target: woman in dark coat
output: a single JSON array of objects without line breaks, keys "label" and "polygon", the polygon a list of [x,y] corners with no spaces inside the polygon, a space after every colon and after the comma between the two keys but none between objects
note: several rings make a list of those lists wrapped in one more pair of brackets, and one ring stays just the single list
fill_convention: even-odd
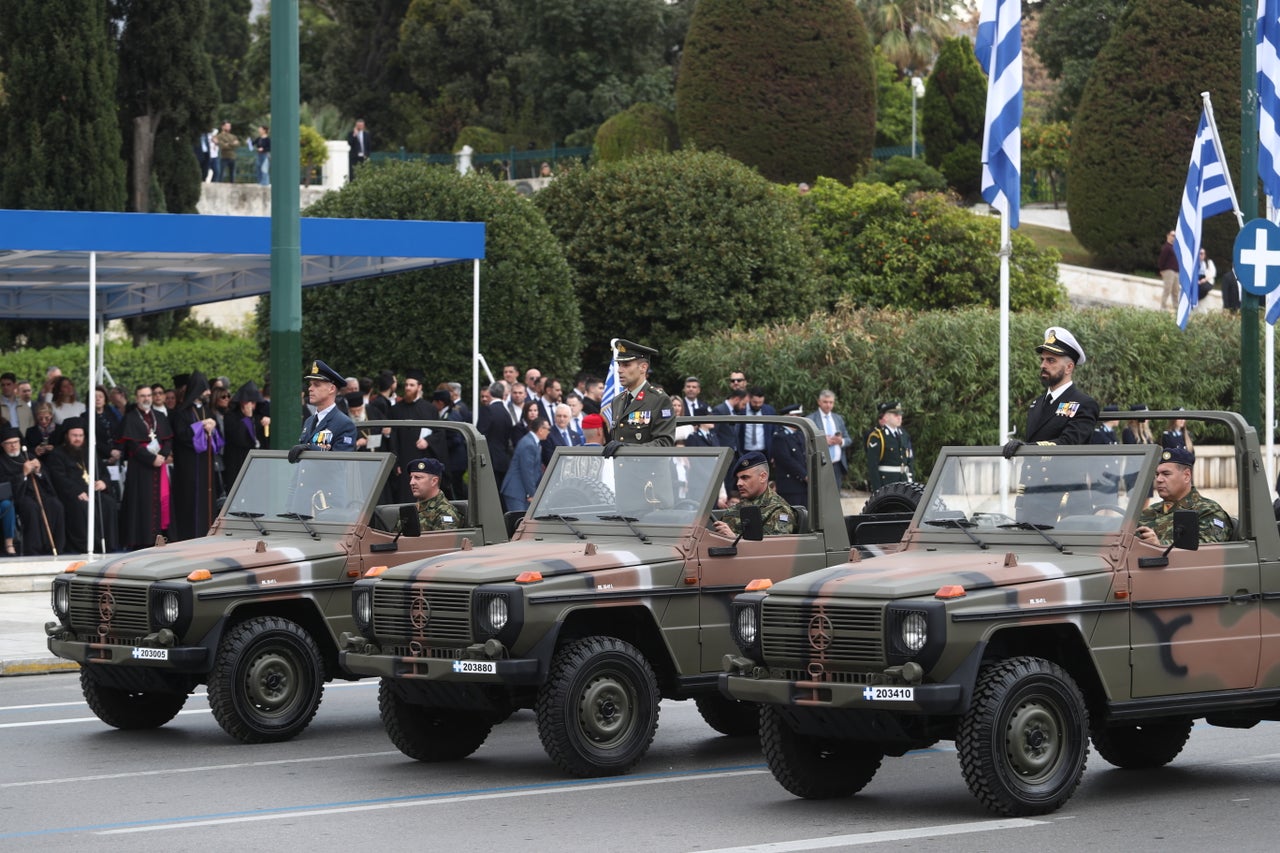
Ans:
[{"label": "woman in dark coat", "polygon": [[263,400],[256,384],[251,380],[242,385],[233,396],[231,412],[225,417],[226,444],[223,455],[225,467],[224,483],[229,489],[236,479],[249,451],[265,446],[265,438],[262,434],[260,422],[255,418],[256,405]]},{"label": "woman in dark coat", "polygon": [[216,473],[213,469],[214,446],[222,444],[222,436],[217,433],[209,402],[211,391],[208,380],[201,371],[193,371],[189,378],[183,402],[170,417],[173,431],[172,512],[169,539],[176,541],[204,536],[212,524],[214,504],[218,497],[216,493]]}]

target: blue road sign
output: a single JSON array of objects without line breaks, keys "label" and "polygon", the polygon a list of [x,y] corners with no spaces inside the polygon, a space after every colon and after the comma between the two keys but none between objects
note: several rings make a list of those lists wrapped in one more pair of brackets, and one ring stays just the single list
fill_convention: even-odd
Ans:
[{"label": "blue road sign", "polygon": [[1234,243],[1233,256],[1233,268],[1237,279],[1244,291],[1261,297],[1280,287],[1280,227],[1265,219],[1259,218],[1247,222],[1240,231]]}]

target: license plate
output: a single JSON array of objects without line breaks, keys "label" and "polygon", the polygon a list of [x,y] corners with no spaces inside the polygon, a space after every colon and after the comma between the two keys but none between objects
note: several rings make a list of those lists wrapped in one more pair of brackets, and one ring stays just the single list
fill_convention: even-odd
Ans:
[{"label": "license plate", "polygon": [[454,673],[465,674],[497,674],[496,661],[454,660],[452,666]]},{"label": "license plate", "polygon": [[132,651],[132,658],[140,660],[152,660],[167,661],[169,658],[169,649],[163,648],[135,647]]},{"label": "license plate", "polygon": [[868,701],[914,701],[914,687],[868,686],[863,690],[863,698]]}]

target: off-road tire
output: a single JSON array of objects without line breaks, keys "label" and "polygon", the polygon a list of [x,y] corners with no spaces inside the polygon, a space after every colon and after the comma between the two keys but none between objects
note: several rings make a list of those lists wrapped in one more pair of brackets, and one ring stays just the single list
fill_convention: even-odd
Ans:
[{"label": "off-road tire", "polygon": [[1094,747],[1102,758],[1114,766],[1125,769],[1149,769],[1164,766],[1173,760],[1183,749],[1189,737],[1194,720],[1181,718],[1151,721],[1144,723],[1121,725],[1097,726],[1092,729],[1091,736]]},{"label": "off-road tire", "polygon": [[601,481],[587,478],[574,478],[563,479],[547,496],[546,503],[552,506],[585,506],[612,505],[615,501],[615,496],[612,490]]},{"label": "off-road tire", "polygon": [[793,795],[807,799],[830,799],[850,797],[865,787],[873,779],[881,764],[884,754],[876,745],[863,741],[823,738],[797,733],[783,718],[776,708],[770,705],[761,705],[759,729],[763,754],[776,780]]},{"label": "off-road tire", "polygon": [[555,652],[546,683],[539,689],[536,706],[538,733],[547,755],[565,772],[580,778],[626,774],[644,757],[657,730],[660,696],[654,672],[642,653],[631,644],[612,637],[594,636],[573,641]]},{"label": "off-road tire", "polygon": [[862,509],[862,514],[872,514],[906,512],[915,512],[925,488],[925,483],[900,481],[881,486],[872,493]]},{"label": "off-road tire", "polygon": [[700,715],[711,728],[724,735],[734,737],[757,735],[759,730],[759,706],[755,703],[737,701],[719,694],[710,694],[696,698],[695,702]]},{"label": "off-road tire", "polygon": [[294,622],[278,617],[262,616],[234,625],[219,646],[208,682],[208,699],[215,719],[228,734],[244,743],[282,742],[291,739],[306,728],[318,710],[323,695],[325,671],[319,648],[306,630]]},{"label": "off-road tire", "polygon": [[173,719],[185,705],[187,694],[154,691],[138,692],[103,685],[94,680],[88,669],[81,669],[80,676],[82,693],[87,703],[96,716],[106,724],[122,730],[141,730],[158,728]]},{"label": "off-road tire", "polygon": [[472,754],[484,743],[494,724],[490,720],[472,711],[437,708],[408,703],[398,695],[386,679],[382,679],[379,686],[378,703],[381,718],[390,740],[405,756],[428,763],[460,760]]},{"label": "off-road tire", "polygon": [[970,707],[960,721],[955,742],[963,774],[971,792],[989,811],[1008,816],[1040,815],[1056,810],[1071,797],[1083,774],[1088,757],[1088,714],[1082,694],[1069,674],[1054,662],[1032,657],[1016,657],[986,665],[979,675]]}]

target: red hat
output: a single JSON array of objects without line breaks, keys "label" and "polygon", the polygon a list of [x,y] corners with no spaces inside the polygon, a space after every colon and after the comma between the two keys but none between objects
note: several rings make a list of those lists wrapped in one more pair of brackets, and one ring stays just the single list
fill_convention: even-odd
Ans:
[{"label": "red hat", "polygon": [[582,430],[595,429],[603,430],[605,426],[604,419],[600,414],[587,414],[582,419]]}]

